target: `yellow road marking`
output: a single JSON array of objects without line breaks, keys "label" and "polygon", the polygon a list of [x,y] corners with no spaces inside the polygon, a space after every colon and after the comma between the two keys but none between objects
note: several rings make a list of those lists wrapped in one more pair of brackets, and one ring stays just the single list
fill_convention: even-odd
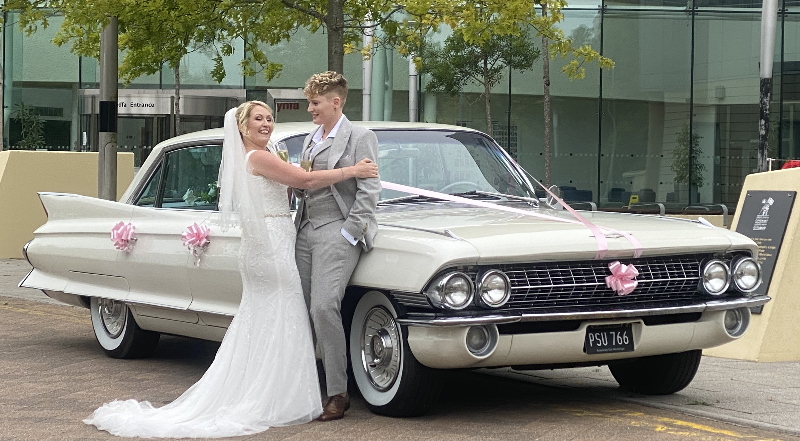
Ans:
[{"label": "yellow road marking", "polygon": [[762,438],[758,436],[745,434],[734,431],[677,419],[653,416],[640,412],[621,409],[610,409],[598,410],[594,408],[562,408],[560,410],[576,416],[602,418],[614,420],[635,427],[639,427],[661,433],[665,433],[700,440],[713,440],[742,439],[758,441],[779,441],[772,438]]}]

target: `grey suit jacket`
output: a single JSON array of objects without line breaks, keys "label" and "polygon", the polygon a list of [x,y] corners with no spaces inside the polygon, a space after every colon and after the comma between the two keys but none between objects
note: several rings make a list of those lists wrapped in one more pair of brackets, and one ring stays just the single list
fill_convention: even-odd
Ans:
[{"label": "grey suit jacket", "polygon": [[[375,209],[380,195],[381,187],[379,178],[347,179],[330,187],[345,220],[342,228],[353,236],[362,246],[366,252],[372,248],[374,238],[377,233],[377,222],[375,218]],[[333,169],[355,165],[358,161],[367,158],[377,163],[378,149],[377,136],[371,131],[362,127],[354,125],[344,116],[327,156],[328,160],[326,169]],[[299,202],[298,211],[295,218],[295,224],[299,228],[305,206],[305,200],[301,198]],[[310,147],[313,132],[306,137],[304,144],[304,151]]]}]

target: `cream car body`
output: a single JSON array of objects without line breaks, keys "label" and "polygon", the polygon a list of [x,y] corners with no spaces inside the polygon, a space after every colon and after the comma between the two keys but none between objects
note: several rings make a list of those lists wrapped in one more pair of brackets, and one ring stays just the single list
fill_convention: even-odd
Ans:
[{"label": "cream car body", "polygon": [[[759,280],[755,243],[740,234],[690,221],[661,217],[581,211],[582,216],[603,230],[608,246],[602,259],[596,258],[601,246],[589,229],[564,210],[552,208],[537,198],[530,181],[507,154],[485,135],[463,127],[406,123],[364,123],[379,135],[382,180],[452,194],[471,200],[511,207],[514,212],[385,190],[377,214],[380,227],[373,251],[363,254],[342,305],[355,381],[369,406],[375,412],[399,416],[425,413],[435,401],[442,369],[507,366],[530,369],[608,364],[621,385],[645,393],[671,393],[690,384],[699,363],[701,350],[737,339],[746,331],[751,308],[766,303],[769,297],[751,294]],[[110,357],[144,356],[156,346],[160,332],[220,341],[239,304],[241,283],[236,264],[240,231],[219,229],[214,200],[222,130],[218,129],[179,136],[156,146],[119,202],[66,194],[40,194],[49,218],[25,249],[33,269],[20,285],[41,290],[56,299],[90,308],[96,338]],[[613,261],[634,265],[640,270],[635,291],[620,296],[603,282]],[[302,123],[277,124],[272,139],[286,141],[296,159],[305,134],[315,126]],[[209,245],[196,255],[186,248],[180,236],[195,223],[209,228]],[[115,249],[109,232],[119,221],[134,226],[136,239],[129,251]]]}]

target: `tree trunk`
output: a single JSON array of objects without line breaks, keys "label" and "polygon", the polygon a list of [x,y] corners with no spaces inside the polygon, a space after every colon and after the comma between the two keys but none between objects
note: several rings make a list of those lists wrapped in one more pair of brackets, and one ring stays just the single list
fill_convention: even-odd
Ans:
[{"label": "tree trunk", "polygon": [[181,123],[180,100],[181,94],[180,87],[180,61],[174,69],[174,78],[175,82],[174,87],[175,96],[174,105],[174,113],[175,135],[181,134]]},{"label": "tree trunk", "polygon": [[343,4],[344,0],[328,0],[328,11],[326,23],[328,34],[327,45],[328,43],[328,70],[334,71],[343,74],[344,42],[344,19]]},{"label": "tree trunk", "polygon": [[[549,56],[548,39],[543,35],[542,40],[543,77],[543,84],[544,88],[543,93],[544,132],[544,184],[549,187],[552,181],[551,176],[551,164],[552,160],[551,153],[551,126],[552,122],[551,117],[550,86],[549,63]],[[546,4],[542,1],[542,15],[547,16]]]},{"label": "tree trunk", "polygon": [[[486,133],[491,137],[493,137],[493,127],[491,115],[491,92],[490,87],[488,83],[487,75],[484,74],[484,79],[483,83],[484,87],[485,104],[486,122],[487,126],[486,129]],[[484,72],[488,72],[488,61],[485,57],[483,61],[484,67]]]}]

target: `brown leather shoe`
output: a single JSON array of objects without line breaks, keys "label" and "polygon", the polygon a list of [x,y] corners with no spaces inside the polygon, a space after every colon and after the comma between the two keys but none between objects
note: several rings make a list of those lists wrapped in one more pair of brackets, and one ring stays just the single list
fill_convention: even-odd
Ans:
[{"label": "brown leather shoe", "polygon": [[322,422],[335,420],[343,418],[345,412],[350,406],[350,399],[348,393],[343,393],[329,398],[328,402],[323,407],[323,413],[317,420]]}]

